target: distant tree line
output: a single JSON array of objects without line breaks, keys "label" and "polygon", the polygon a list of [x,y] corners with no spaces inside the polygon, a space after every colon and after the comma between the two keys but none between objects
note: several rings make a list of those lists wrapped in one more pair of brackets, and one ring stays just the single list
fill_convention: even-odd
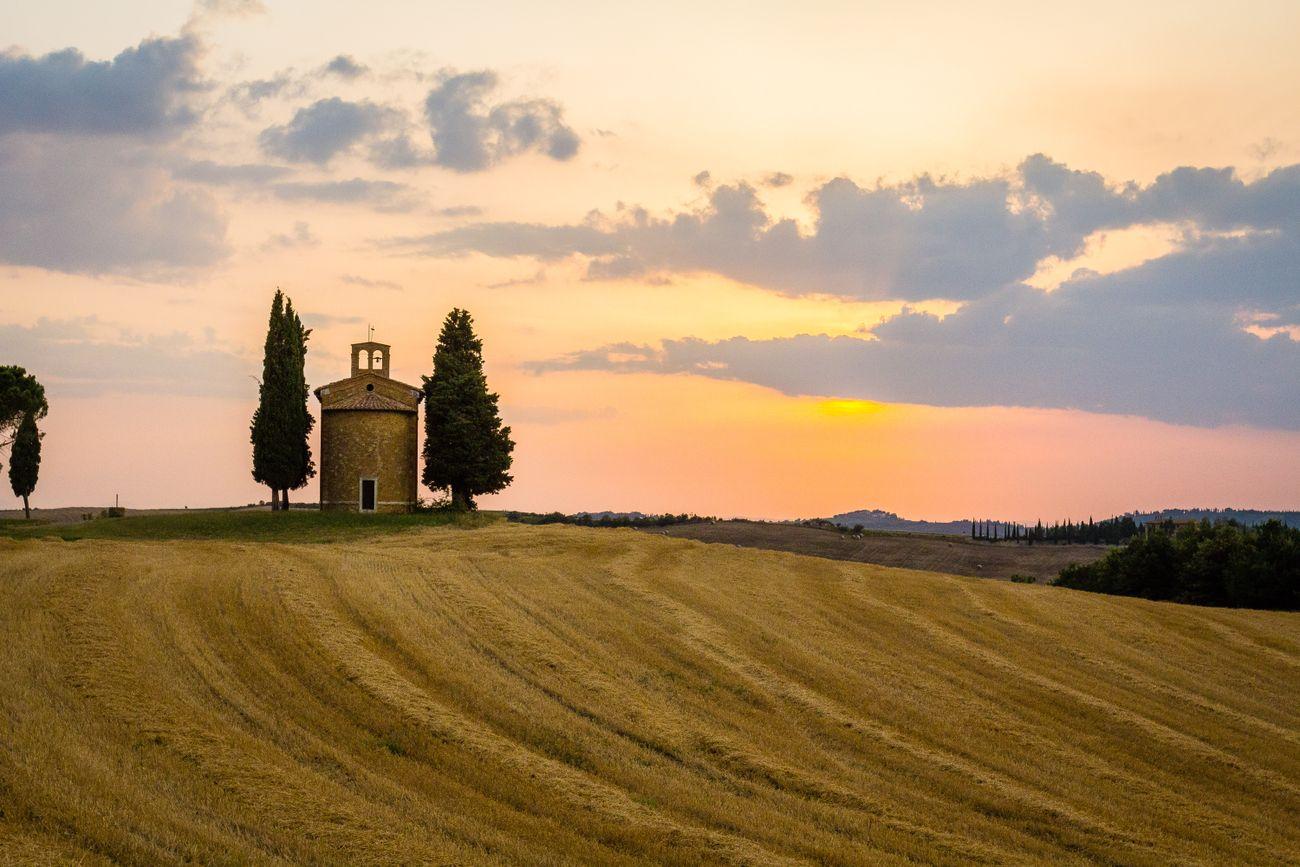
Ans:
[{"label": "distant tree line", "polygon": [[1140,533],[1140,527],[1131,515],[1122,515],[1096,522],[1090,517],[1086,523],[1069,520],[1046,525],[1040,520],[1033,526],[1023,524],[982,520],[971,521],[971,536],[972,540],[996,542],[1001,541],[1022,542],[1028,544],[1120,544]]},{"label": "distant tree line", "polygon": [[1273,520],[1248,528],[1234,522],[1188,524],[1172,532],[1168,527],[1132,537],[1127,544],[1094,563],[1073,565],[1064,569],[1054,583],[1060,586],[1088,591],[1202,605],[1267,609],[1300,610],[1300,529],[1290,528],[1279,521]]},{"label": "distant tree line", "polygon": [[0,448],[11,445],[8,476],[13,494],[23,500],[25,518],[30,519],[30,495],[34,492],[38,479],[42,436],[36,423],[48,414],[48,405],[42,385],[21,366],[0,366]]},{"label": "distant tree line", "polygon": [[712,516],[701,516],[694,514],[629,515],[623,514],[609,514],[593,515],[589,513],[565,514],[557,511],[543,514],[512,511],[505,514],[509,522],[539,525],[544,524],[568,524],[589,527],[620,527],[643,528],[665,527],[682,524],[714,523],[720,520]]}]

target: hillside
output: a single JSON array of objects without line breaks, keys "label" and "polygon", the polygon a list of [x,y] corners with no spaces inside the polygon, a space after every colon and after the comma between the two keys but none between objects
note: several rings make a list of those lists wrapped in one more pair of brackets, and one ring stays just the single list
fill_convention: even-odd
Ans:
[{"label": "hillside", "polygon": [[648,531],[681,538],[788,552],[850,561],[979,577],[1008,578],[1014,575],[1030,576],[1042,583],[1054,578],[1068,565],[1096,561],[1109,550],[1105,545],[1035,545],[977,542],[961,536],[940,536],[931,534],[867,533],[860,538],[834,531],[801,525],[743,521],[725,521],[714,523],[684,524]]},{"label": "hillside", "polygon": [[868,530],[949,535],[969,535],[971,524],[970,520],[939,522],[905,519],[895,513],[877,509],[863,509],[833,515],[829,520],[834,523],[846,527],[861,526]]},{"label": "hillside", "polygon": [[0,861],[167,862],[496,863],[754,863],[1191,862],[1276,863],[1300,859],[1300,615],[1196,608],[711,545],[631,531],[498,524],[480,529],[415,529],[330,544],[112,540],[0,539]]}]

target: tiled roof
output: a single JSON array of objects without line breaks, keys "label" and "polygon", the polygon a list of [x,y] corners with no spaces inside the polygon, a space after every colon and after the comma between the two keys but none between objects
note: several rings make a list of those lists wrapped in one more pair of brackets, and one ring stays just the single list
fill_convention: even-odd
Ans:
[{"label": "tiled roof", "polygon": [[322,408],[326,410],[381,410],[414,411],[415,407],[374,392],[365,392],[356,396],[339,400]]}]

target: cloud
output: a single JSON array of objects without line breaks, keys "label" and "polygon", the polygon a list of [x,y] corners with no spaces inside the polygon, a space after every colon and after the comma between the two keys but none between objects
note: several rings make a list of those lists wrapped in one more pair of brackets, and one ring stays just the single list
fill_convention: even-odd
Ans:
[{"label": "cloud", "polygon": [[427,235],[398,238],[386,242],[386,246],[413,248],[424,254],[434,256],[455,256],[475,252],[498,257],[526,256],[546,260],[562,259],[575,253],[600,257],[612,255],[618,250],[617,242],[598,226],[553,226],[525,223],[476,223]]},{"label": "cloud", "polygon": [[493,289],[512,288],[522,286],[538,285],[546,282],[546,274],[545,269],[539,269],[534,274],[524,277],[509,279],[498,282],[483,284],[484,288]]},{"label": "cloud", "polygon": [[396,282],[384,280],[367,278],[362,276],[347,274],[341,277],[341,281],[345,284],[359,286],[365,288],[376,288],[397,291],[402,291],[403,287]]},{"label": "cloud", "polygon": [[153,151],[118,145],[108,149],[95,139],[19,135],[0,137],[0,262],[71,272],[148,274],[213,264],[227,255],[226,218],[215,200],[204,191],[176,185]]},{"label": "cloud", "polygon": [[470,217],[482,215],[483,211],[482,207],[471,205],[459,205],[437,209],[436,213],[440,216],[450,218]]},{"label": "cloud", "polygon": [[267,12],[265,5],[259,0],[198,0],[197,7],[199,13],[214,16],[239,18],[259,15]]},{"label": "cloud", "polygon": [[294,162],[306,162],[324,165],[362,140],[382,132],[400,120],[400,115],[392,109],[368,101],[352,102],[332,97],[317,101],[309,106],[299,109],[288,124],[269,127],[261,133],[258,140],[262,149],[269,154]]},{"label": "cloud", "polygon": [[196,38],[188,35],[175,38],[151,38],[121,52],[110,61],[88,61],[78,50],[70,48],[37,57],[7,52],[0,54],[0,135],[20,132],[101,135],[168,135],[193,124],[199,113],[192,100],[206,88],[197,67],[202,48]]},{"label": "cloud", "polygon": [[352,56],[340,54],[329,61],[323,69],[327,72],[349,80],[362,76],[367,72],[367,67],[359,63]]},{"label": "cloud", "polygon": [[286,181],[272,184],[268,188],[273,195],[286,201],[313,201],[334,204],[365,204],[382,211],[409,211],[417,206],[418,200],[410,186],[390,181],[353,178],[348,180],[330,181]]},{"label": "cloud", "polygon": [[243,185],[262,185],[279,179],[290,173],[290,169],[282,166],[252,163],[238,164],[221,164],[208,160],[182,161],[173,171],[176,178],[216,186]]},{"label": "cloud", "polygon": [[435,161],[432,150],[420,148],[413,142],[410,135],[404,132],[388,138],[377,140],[370,147],[368,157],[373,164],[384,169],[410,169],[430,165]]},{"label": "cloud", "polygon": [[295,76],[292,69],[281,71],[271,78],[240,82],[229,87],[226,92],[226,97],[235,103],[245,115],[251,118],[256,116],[262,102],[277,97],[297,97],[306,92],[308,82]]},{"label": "cloud", "polygon": [[362,324],[366,321],[362,317],[353,315],[342,316],[316,312],[305,312],[301,316],[304,323],[311,328],[324,328],[345,325],[355,325]]},{"label": "cloud", "polygon": [[580,137],[563,122],[563,109],[557,102],[544,99],[505,101],[489,105],[488,98],[499,84],[495,72],[485,70],[466,73],[443,72],[425,100],[425,109],[434,147],[433,162],[462,173],[485,170],[511,157],[534,150],[560,162],[571,159],[581,146]]},{"label": "cloud", "polygon": [[286,249],[305,247],[314,247],[320,245],[320,238],[313,233],[309,224],[304,221],[296,221],[291,232],[273,234],[267,241],[262,244],[261,249],[267,252]]},{"label": "cloud", "polygon": [[0,325],[0,344],[38,374],[52,395],[87,396],[117,393],[130,393],[243,397],[256,388],[248,377],[257,370],[254,364],[212,340],[210,335],[198,337],[179,331],[168,334],[142,335],[121,326],[89,317],[50,320],[43,318],[31,326]]},{"label": "cloud", "polygon": [[773,172],[765,176],[762,182],[765,187],[774,188],[784,187],[790,185],[794,180],[792,175],[782,172]]},{"label": "cloud", "polygon": [[706,170],[702,170],[692,177],[692,181],[695,186],[703,188],[709,187],[712,183],[712,177],[710,172]]},{"label": "cloud", "polygon": [[[927,177],[866,189],[842,178],[820,186],[809,198],[817,217],[810,231],[769,215],[753,189],[742,184],[716,187],[706,207],[661,218],[635,207],[569,227],[487,223],[419,238],[419,249],[431,254],[527,255],[544,260],[579,254],[589,258],[588,276],[610,279],[683,271],[710,271],[783,292],[829,291],[850,297],[905,300],[943,298],[962,302],[957,312],[941,318],[911,308],[853,336],[801,335],[773,339],[665,340],[657,345],[616,343],[534,363],[536,372],[579,369],[697,375],[750,382],[793,394],[950,406],[1014,405],[1139,415],[1171,423],[1300,428],[1300,200],[1300,166],[1283,167],[1248,183],[1230,169],[1180,167],[1145,185],[1112,183],[1035,155],[1006,177],[956,181]],[[1024,284],[1045,256],[1072,257],[1094,231],[1154,224],[1182,226],[1182,241],[1172,252],[1105,276],[1082,269],[1050,293]]]},{"label": "cloud", "polygon": [[[1242,292],[1207,293],[1184,287],[1186,274],[1206,273],[1208,283],[1242,252],[1232,243],[1182,252],[1117,274],[1076,278],[1050,294],[1018,283],[978,299],[943,318],[909,309],[865,331],[863,337],[808,335],[762,340],[665,340],[659,345],[615,344],[534,363],[534,371],[595,370],[689,374],[754,383],[792,394],[946,406],[1015,406],[1082,409],[1090,412],[1138,415],[1167,422],[1205,426],[1236,424],[1300,430],[1300,343],[1280,333],[1264,339],[1243,330],[1236,302]],[[1296,292],[1293,276],[1288,297],[1278,297],[1277,323],[1294,317]]]},{"label": "cloud", "polygon": [[769,213],[753,187],[744,183],[713,187],[707,204],[686,212],[657,216],[641,208],[622,208],[611,218],[596,214],[580,225],[486,223],[408,239],[426,254],[447,256],[475,252],[493,256],[532,256],[551,260],[572,254],[588,256],[590,278],[640,278],[658,273],[710,272],[787,294],[827,293],[868,300],[976,299],[1030,277],[1044,258],[1074,258],[1095,231],[1158,223],[1187,223],[1201,233],[1293,233],[1300,213],[1300,166],[1281,168],[1247,185],[1230,169],[1178,168],[1145,187],[1109,184],[1097,173],[1074,170],[1036,154],[1005,176],[956,181],[923,175],[901,183],[863,187],[842,177],[814,189],[808,200],[816,218],[810,229]]}]

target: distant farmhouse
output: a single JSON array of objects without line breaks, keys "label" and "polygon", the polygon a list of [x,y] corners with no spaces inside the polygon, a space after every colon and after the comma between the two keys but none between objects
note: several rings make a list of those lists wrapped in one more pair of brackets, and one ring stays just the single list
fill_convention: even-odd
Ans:
[{"label": "distant farmhouse", "polygon": [[390,379],[391,346],[374,342],[352,344],[350,377],[317,388],[314,392],[321,405],[320,506],[322,510],[374,512],[410,512],[417,503],[418,405],[423,395],[421,389]]}]

